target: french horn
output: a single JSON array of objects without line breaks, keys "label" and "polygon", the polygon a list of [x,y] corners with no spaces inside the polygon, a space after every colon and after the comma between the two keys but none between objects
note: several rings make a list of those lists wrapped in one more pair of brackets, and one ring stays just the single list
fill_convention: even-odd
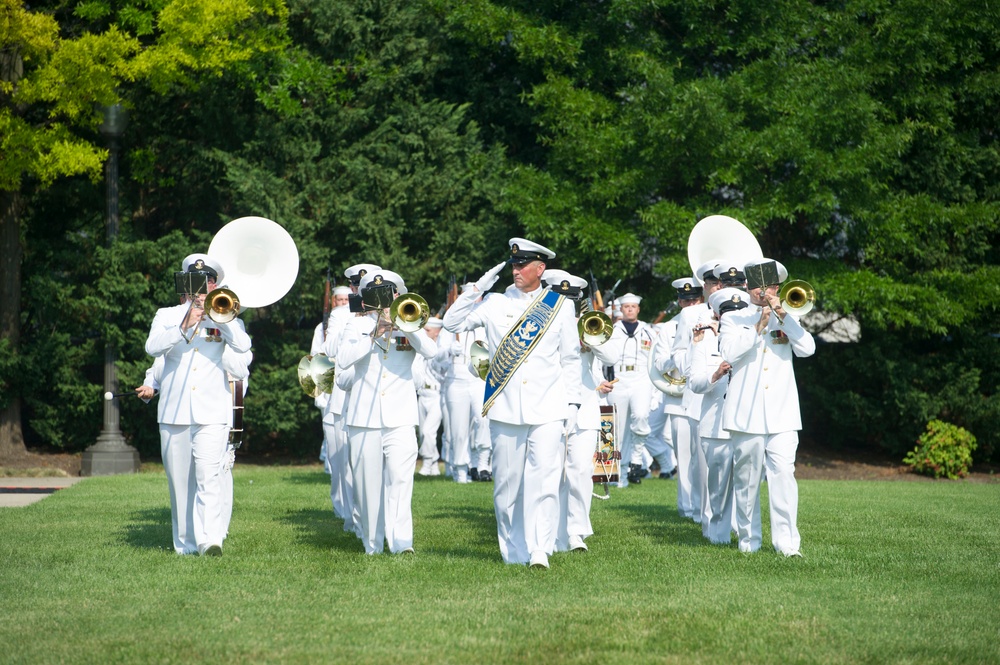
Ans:
[{"label": "french horn", "polygon": [[793,315],[799,317],[808,313],[814,308],[816,299],[816,293],[814,288],[807,282],[800,280],[793,280],[784,284],[778,293],[778,297],[782,308]]},{"label": "french horn", "polygon": [[484,342],[476,339],[470,347],[470,363],[481,379],[485,380],[489,370],[490,360],[488,351]]},{"label": "french horn", "polygon": [[307,395],[314,398],[322,394],[332,394],[335,376],[335,361],[322,353],[313,355],[303,356],[299,361],[297,369],[299,384]]},{"label": "french horn", "polygon": [[430,313],[427,301],[422,297],[412,292],[394,299],[389,309],[389,318],[395,328],[405,333],[414,332],[423,328],[429,319]]},{"label": "french horn", "polygon": [[682,397],[686,386],[686,378],[681,375],[675,368],[666,373],[662,373],[657,370],[655,366],[654,359],[659,342],[658,339],[653,345],[647,357],[647,371],[650,379],[654,386],[662,392],[672,397]]}]

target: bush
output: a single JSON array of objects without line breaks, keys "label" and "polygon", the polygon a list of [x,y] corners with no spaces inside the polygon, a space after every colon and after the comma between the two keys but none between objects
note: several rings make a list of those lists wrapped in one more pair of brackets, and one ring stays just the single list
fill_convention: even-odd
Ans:
[{"label": "bush", "polygon": [[906,455],[903,462],[919,473],[939,478],[945,476],[951,479],[966,477],[972,461],[972,452],[977,448],[976,437],[963,428],[938,420],[933,420],[928,423],[926,432],[919,437],[917,447]]}]

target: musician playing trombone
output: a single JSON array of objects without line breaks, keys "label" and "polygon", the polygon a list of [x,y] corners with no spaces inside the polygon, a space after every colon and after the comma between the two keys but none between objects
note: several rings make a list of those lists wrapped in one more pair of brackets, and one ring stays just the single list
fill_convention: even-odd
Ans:
[{"label": "musician playing trombone", "polygon": [[745,552],[757,551],[761,545],[759,490],[763,472],[767,473],[772,543],[777,552],[786,556],[800,556],[800,537],[797,527],[798,490],[794,474],[794,464],[801,421],[798,395],[793,366],[793,357],[809,357],[815,352],[815,339],[783,307],[777,295],[780,283],[787,279],[787,271],[781,263],[765,258],[748,263],[744,267],[751,307],[729,313],[721,318],[719,349],[722,358],[733,366],[723,410],[723,427],[731,433],[734,453],[734,505],[739,550]]},{"label": "musician playing trombone", "polygon": [[336,373],[338,386],[353,377],[345,418],[355,506],[361,538],[367,554],[381,553],[387,541],[390,553],[413,553],[412,495],[418,447],[415,429],[418,424],[418,405],[412,370],[415,354],[433,359],[437,345],[422,328],[408,331],[401,330],[385,311],[395,298],[408,293],[402,277],[393,271],[379,268],[362,276],[359,288],[367,314],[347,320],[337,347]]},{"label": "musician playing trombone", "polygon": [[226,499],[225,465],[233,405],[224,353],[228,350],[242,368],[231,366],[238,373],[244,373],[251,360],[251,341],[240,318],[219,322],[208,319],[204,308],[205,295],[223,281],[224,271],[218,261],[205,254],[192,254],[184,259],[176,284],[198,284],[185,295],[188,302],[157,310],[146,343],[146,351],[155,358],[163,357],[158,414],[160,426],[161,452],[170,492],[174,549],[179,554],[221,555],[228,526]]}]

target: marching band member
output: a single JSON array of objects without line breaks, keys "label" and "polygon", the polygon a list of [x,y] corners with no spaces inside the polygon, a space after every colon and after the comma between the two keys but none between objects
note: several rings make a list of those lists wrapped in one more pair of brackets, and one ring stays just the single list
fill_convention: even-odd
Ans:
[{"label": "marching band member", "polygon": [[654,339],[652,330],[648,324],[638,319],[640,308],[641,297],[628,292],[619,298],[622,319],[614,324],[614,334],[607,344],[613,345],[618,353],[618,359],[614,365],[614,378],[619,379],[613,391],[607,394],[607,401],[617,408],[618,431],[622,433],[621,451],[623,464],[628,464],[627,474],[622,474],[618,486],[625,487],[630,483],[640,484],[643,476],[643,455],[647,438],[650,433],[649,418],[653,387],[647,371],[648,361]]},{"label": "marching band member", "polygon": [[[510,258],[486,272],[476,283],[474,290],[461,294],[444,316],[445,329],[458,334],[482,327],[486,332],[491,358],[483,411],[488,415],[493,446],[494,498],[499,547],[504,561],[548,569],[548,556],[554,551],[558,518],[558,500],[564,432],[575,430],[580,400],[579,388],[580,356],[573,304],[540,284],[542,274],[555,253],[539,244],[519,238],[509,240]],[[511,264],[514,284],[502,294],[487,293],[478,305],[476,299],[494,285],[507,262]]]},{"label": "marching band member", "polygon": [[[353,385],[346,411],[350,464],[353,474],[355,508],[359,517],[360,533],[367,554],[382,553],[386,540],[391,553],[413,553],[413,527],[411,506],[415,467],[418,449],[415,430],[418,423],[417,397],[413,382],[412,365],[416,353],[429,358],[435,356],[436,344],[422,329],[411,332],[396,331],[381,309],[349,320],[342,332],[337,351],[336,374],[354,369]],[[389,302],[407,292],[403,279],[392,271],[381,269],[364,275],[358,286],[363,298],[371,291],[384,296],[375,298],[381,302]]]},{"label": "marching band member", "polygon": [[784,265],[769,259],[762,259],[744,266],[751,307],[727,314],[721,319],[719,351],[733,366],[723,412],[723,426],[732,433],[734,460],[735,516],[740,551],[751,552],[760,549],[762,536],[759,526],[759,487],[765,466],[768,482],[772,543],[776,551],[786,556],[800,556],[800,537],[797,527],[798,490],[794,475],[794,463],[801,421],[792,357],[809,357],[816,351],[813,336],[784,310],[777,296],[780,283],[788,277]]},{"label": "marching band member", "polygon": [[[324,353],[324,346],[328,333],[329,317],[316,326],[310,348],[309,355]],[[334,288],[331,298],[331,314],[339,307],[347,308],[348,300],[351,290],[345,286],[339,286]],[[331,393],[321,392],[314,398],[314,403],[321,413],[322,422],[333,421],[330,412],[330,405]],[[327,434],[326,427],[324,427],[324,435],[320,458],[324,465],[324,469],[328,474],[332,474],[329,458],[330,443]],[[335,511],[340,516],[340,511],[337,506],[338,502],[334,500]]]},{"label": "marching band member", "polygon": [[[161,452],[170,492],[174,549],[179,554],[221,555],[228,527],[225,469],[232,410],[232,395],[223,356],[227,348],[240,357],[235,360],[249,366],[251,343],[240,318],[221,324],[205,317],[204,295],[194,295],[192,302],[157,310],[145,345],[146,351],[155,358],[163,357],[158,416],[160,426]],[[205,275],[209,292],[225,277],[222,266],[206,254],[193,254],[183,259],[182,272]],[[231,482],[228,491],[231,500]]]},{"label": "marching band member", "polygon": [[[709,506],[708,519],[702,522],[702,533],[712,544],[728,544],[731,540],[733,517],[733,454],[731,434],[722,427],[722,412],[729,381],[730,364],[723,359],[719,350],[717,321],[700,327],[693,333],[691,366],[689,384],[692,390],[703,395],[699,431],[700,440],[705,453],[707,472],[707,487]],[[720,319],[729,312],[747,308],[747,294],[735,288],[729,287],[712,292],[708,300],[715,317]]]},{"label": "marching band member", "polygon": [[[437,437],[442,421],[442,398],[441,383],[436,375],[433,362],[418,353],[413,360],[413,376],[418,398],[419,423],[418,427],[420,436],[419,456],[422,461],[419,475],[432,476],[439,475]],[[430,317],[423,328],[429,337],[437,343],[443,322],[439,317]]]},{"label": "marching band member", "polygon": [[[702,514],[702,498],[701,467],[699,460],[696,417],[700,414],[700,403],[698,407],[698,413],[694,413],[692,400],[686,387],[681,398],[665,396],[665,411],[669,417],[672,438],[676,460],[676,475],[678,486],[677,508],[680,515],[700,522]],[[701,304],[702,289],[693,278],[680,278],[671,283],[677,291],[678,303],[682,310],[670,320],[675,332],[670,338],[661,333],[654,362],[657,371],[685,378],[687,369],[686,352],[686,343],[681,342],[683,352],[674,354],[674,349],[678,348],[680,338],[684,337],[686,327],[688,333],[698,317],[697,306]]]},{"label": "marching band member", "polygon": [[[603,380],[600,367],[617,363],[617,347],[606,343],[595,346],[581,344],[580,365],[576,379],[580,384],[581,403],[575,429],[566,435],[564,471],[560,486],[559,504],[560,512],[555,551],[587,551],[585,539],[593,533],[590,517],[593,492],[594,455],[597,450],[601,421],[599,387]],[[588,285],[586,280],[561,270],[546,270],[542,276],[543,284],[577,304],[581,300]]]},{"label": "marching band member", "polygon": [[[450,467],[452,479],[463,484],[479,479],[479,467],[483,437],[489,440],[486,422],[482,410],[485,382],[471,365],[471,347],[485,336],[482,330],[477,330],[457,333],[446,330],[440,334],[436,362],[445,377],[443,395],[446,402],[449,434],[449,442],[447,462]],[[474,293],[474,285],[467,284],[461,293]],[[470,471],[473,467],[477,470],[474,476]],[[482,470],[489,476],[488,468]]]},{"label": "marching band member", "polygon": [[[360,526],[354,502],[353,475],[350,465],[345,418],[346,406],[349,401],[352,381],[336,381],[332,390],[323,422],[325,436],[329,444],[328,461],[331,471],[331,502],[336,515],[344,521],[343,530],[360,535]],[[330,313],[325,341],[322,350],[331,360],[336,358],[341,335],[348,322],[357,316],[349,307],[350,296],[356,296],[361,279],[370,272],[382,269],[378,265],[361,263],[345,268],[344,275],[349,282],[349,287],[336,287],[349,290],[344,296],[346,303],[335,308]],[[343,378],[354,377],[352,372]]]}]

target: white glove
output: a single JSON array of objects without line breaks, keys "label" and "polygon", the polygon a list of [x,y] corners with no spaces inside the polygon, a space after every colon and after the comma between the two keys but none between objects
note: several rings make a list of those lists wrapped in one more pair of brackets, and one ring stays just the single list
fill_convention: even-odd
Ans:
[{"label": "white glove", "polygon": [[508,264],[504,261],[497,265],[482,276],[475,284],[478,291],[483,292],[487,291],[495,284],[499,277],[499,275]]},{"label": "white glove", "polygon": [[571,404],[569,407],[568,415],[564,422],[564,435],[569,436],[573,434],[577,428],[577,424],[579,405]]}]

